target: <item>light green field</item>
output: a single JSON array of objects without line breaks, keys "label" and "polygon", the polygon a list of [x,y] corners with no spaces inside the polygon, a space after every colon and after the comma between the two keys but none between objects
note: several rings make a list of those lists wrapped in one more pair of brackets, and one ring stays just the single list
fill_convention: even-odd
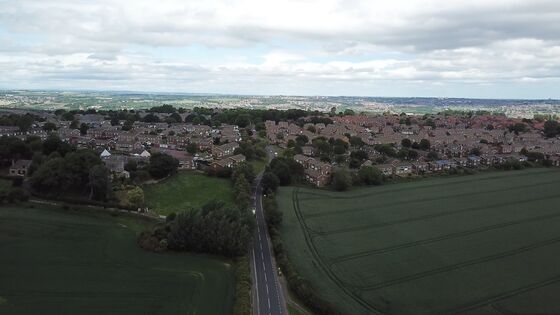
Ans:
[{"label": "light green field", "polygon": [[136,232],[146,224],[133,218],[115,218],[108,215],[93,215],[57,210],[3,207],[0,211],[0,314],[201,314],[229,314],[232,310],[234,283],[232,268],[227,261],[205,256],[184,254],[158,254],[141,250],[136,244]]},{"label": "light green field", "polygon": [[277,201],[285,215],[281,234],[290,259],[295,265],[299,273],[310,280],[319,294],[348,314],[457,314],[461,313],[484,314],[560,314],[560,234],[560,172],[556,169],[533,169],[524,171],[498,172],[469,176],[432,179],[406,183],[358,189],[343,193],[303,188],[280,188]]},{"label": "light green field", "polygon": [[177,174],[159,183],[144,186],[145,200],[148,207],[160,214],[166,215],[172,212],[180,212],[192,207],[198,207],[214,199],[223,201],[228,204],[233,204],[233,191],[229,180],[225,179],[207,176],[200,173],[189,171],[182,171]]}]

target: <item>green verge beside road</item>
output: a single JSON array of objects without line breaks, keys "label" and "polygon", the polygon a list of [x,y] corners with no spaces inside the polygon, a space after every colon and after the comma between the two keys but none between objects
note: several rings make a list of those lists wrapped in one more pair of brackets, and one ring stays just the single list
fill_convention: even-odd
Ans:
[{"label": "green verge beside road", "polygon": [[228,204],[234,204],[234,200],[233,191],[229,180],[220,178],[212,177],[199,173],[191,171],[181,171],[171,177],[156,184],[144,185],[144,191],[146,204],[152,210],[159,214],[166,215],[175,212],[177,213],[189,209],[190,207],[195,208],[202,206],[212,200],[220,200]]},{"label": "green verge beside road", "polygon": [[0,207],[0,314],[231,314],[234,292],[234,276],[231,261],[208,256],[179,253],[154,253],[146,251],[136,245],[136,234],[149,224],[139,219],[53,209],[22,207]]},{"label": "green verge beside road", "polygon": [[324,300],[335,301],[335,306],[347,314],[362,314],[383,313],[387,314],[498,313],[560,313],[560,303],[556,298],[560,284],[560,273],[557,267],[560,263],[560,191],[560,170],[543,168],[518,171],[488,173],[463,177],[435,178],[406,183],[357,189],[342,193],[305,188],[281,187],[277,195],[279,207],[284,214],[280,232],[288,257],[300,274],[305,276]]}]

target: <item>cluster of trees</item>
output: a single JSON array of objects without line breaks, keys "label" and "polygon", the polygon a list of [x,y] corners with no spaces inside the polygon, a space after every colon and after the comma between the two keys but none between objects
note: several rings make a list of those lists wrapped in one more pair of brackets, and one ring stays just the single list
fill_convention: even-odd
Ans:
[{"label": "cluster of trees", "polygon": [[25,159],[29,159],[33,156],[34,152],[40,152],[42,149],[42,142],[39,138],[33,137],[34,138],[29,138],[25,141],[15,137],[0,137],[0,165],[4,167],[11,164],[12,160]]},{"label": "cluster of trees", "polygon": [[242,154],[249,160],[253,160],[266,158],[265,143],[257,139],[250,139],[239,142],[239,147],[235,149],[234,154]]},{"label": "cluster of trees", "polygon": [[293,160],[294,159],[283,157],[279,157],[273,159],[263,174],[261,182],[264,191],[274,192],[279,185],[288,185],[297,183],[302,181],[304,177],[304,170],[303,166]]},{"label": "cluster of trees", "polygon": [[110,186],[109,171],[103,163],[96,152],[85,149],[70,152],[63,155],[58,151],[53,152],[47,156],[35,156],[33,162],[35,170],[30,181],[34,190],[40,193],[58,196],[64,194],[88,195],[89,199],[100,200],[107,200],[110,192]]},{"label": "cluster of trees", "polygon": [[161,179],[172,175],[177,172],[179,165],[179,161],[173,157],[167,154],[159,152],[155,152],[150,157],[148,165],[139,165],[136,160],[130,160],[125,164],[124,169],[130,173],[130,180],[132,183],[139,184],[152,178],[155,179]]},{"label": "cluster of trees", "polygon": [[151,155],[147,169],[150,176],[155,179],[161,179],[176,173],[179,166],[179,161],[175,158],[169,155],[164,153],[156,152]]},{"label": "cluster of trees", "polygon": [[560,123],[556,120],[547,120],[544,125],[544,132],[545,136],[550,138],[555,137],[560,134]]},{"label": "cluster of trees", "polygon": [[528,128],[527,124],[523,123],[517,123],[508,126],[508,129],[510,132],[514,132],[516,134],[523,133],[521,132],[525,132],[529,129]]},{"label": "cluster of trees", "polygon": [[28,130],[32,127],[35,122],[39,121],[43,121],[43,119],[35,115],[34,115],[28,113],[23,115],[16,114],[12,114],[0,116],[0,125],[5,126],[15,126],[19,127],[20,131],[24,132]]},{"label": "cluster of trees", "polygon": [[339,168],[334,171],[332,177],[331,186],[333,190],[339,191],[343,191],[347,190],[353,186],[366,185],[380,185],[384,183],[385,179],[383,175],[379,169],[374,166],[363,166],[356,172],[351,172],[346,168]]},{"label": "cluster of trees", "polygon": [[226,207],[221,201],[213,201],[197,209],[190,209],[168,218],[168,222],[152,231],[142,232],[138,240],[139,245],[146,249],[153,250],[163,250],[167,249],[179,251],[187,251],[220,255],[228,257],[239,257],[247,253],[255,227],[254,217],[246,210],[241,210],[235,207]]}]

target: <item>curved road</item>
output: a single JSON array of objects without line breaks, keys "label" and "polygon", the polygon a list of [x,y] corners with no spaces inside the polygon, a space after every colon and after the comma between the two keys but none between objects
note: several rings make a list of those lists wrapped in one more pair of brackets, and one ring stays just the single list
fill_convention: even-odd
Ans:
[{"label": "curved road", "polygon": [[[272,250],[262,205],[262,188],[260,184],[262,173],[256,178],[256,186],[254,190],[255,212],[257,227],[254,237],[253,243],[252,256],[253,297],[253,314],[258,315],[287,315],[286,304],[283,295],[281,286],[278,280],[277,269]],[[270,161],[275,155],[273,150],[267,146],[267,153]]]}]

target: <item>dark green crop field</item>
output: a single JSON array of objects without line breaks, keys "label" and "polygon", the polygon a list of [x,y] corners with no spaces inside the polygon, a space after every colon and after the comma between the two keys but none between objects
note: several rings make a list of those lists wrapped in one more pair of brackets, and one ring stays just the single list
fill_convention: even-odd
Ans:
[{"label": "dark green crop field", "polygon": [[560,314],[560,200],[560,171],[556,169],[532,169],[523,171],[497,172],[470,176],[428,179],[414,182],[358,189],[343,193],[303,188],[281,188],[277,198],[284,215],[282,238],[290,259],[300,274],[309,280],[322,297],[334,303],[347,314],[535,314]]},{"label": "dark green crop field", "polygon": [[232,309],[234,285],[232,269],[227,261],[203,256],[183,254],[156,254],[141,250],[136,244],[136,233],[143,222],[130,218],[114,218],[108,215],[91,215],[53,210],[2,207],[0,211],[0,314],[202,314],[230,314]]}]

